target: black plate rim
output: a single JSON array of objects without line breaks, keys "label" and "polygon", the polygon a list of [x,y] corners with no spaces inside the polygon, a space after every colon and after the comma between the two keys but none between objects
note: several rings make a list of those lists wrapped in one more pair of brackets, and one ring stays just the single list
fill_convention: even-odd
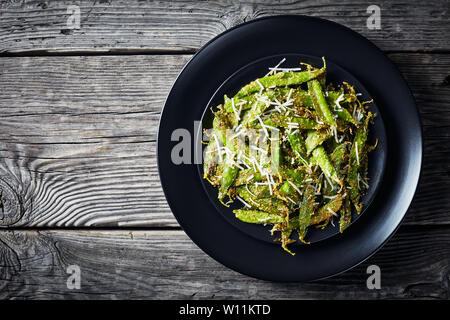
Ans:
[{"label": "black plate rim", "polygon": [[[385,239],[374,249],[358,262],[353,264],[334,273],[308,280],[270,279],[272,281],[284,283],[288,282],[295,283],[305,283],[318,281],[330,278],[336,276],[356,267],[364,262],[380,250],[394,235],[397,232],[405,218],[406,214],[410,207],[422,177],[423,161],[423,156],[424,152],[423,145],[423,126],[418,107],[413,94],[404,77],[398,68],[374,43],[357,32],[343,25],[337,23],[333,21],[317,17],[313,17],[304,15],[273,15],[259,18],[236,25],[217,35],[203,45],[185,64],[173,82],[170,90],[164,102],[164,106],[162,109],[158,125],[156,154],[157,158],[158,171],[164,195],[168,200],[168,187],[163,183],[161,172],[160,143],[160,136],[162,123],[167,104],[173,89],[187,68],[197,56],[201,54],[208,46],[219,38],[243,26],[266,20],[282,18],[300,18],[312,19],[333,25],[346,31],[366,42],[375,51],[385,57],[385,61],[391,68],[395,70],[403,82],[414,105],[413,112],[419,126],[416,138],[419,139],[416,152],[420,154],[418,166],[418,170],[417,178],[414,182],[411,199],[397,225]],[[167,201],[172,213],[182,229],[195,244],[204,252],[216,261],[229,268],[239,273],[258,279],[267,281],[269,279],[239,269],[234,265],[230,265],[216,258],[216,256],[209,248],[201,247],[198,243],[184,227],[180,222],[180,220],[174,213],[173,204]]]}]

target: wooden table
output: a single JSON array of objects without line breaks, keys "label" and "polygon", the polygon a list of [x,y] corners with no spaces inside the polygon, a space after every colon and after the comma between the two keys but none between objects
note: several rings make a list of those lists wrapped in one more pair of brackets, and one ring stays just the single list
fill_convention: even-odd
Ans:
[{"label": "wooden table", "polygon": [[[257,2],[215,1],[150,2],[142,1],[32,1],[10,0],[0,2],[0,189],[3,207],[0,214],[0,298],[34,299],[49,298],[148,298],[154,299],[289,298],[450,298],[450,57],[449,0],[403,2],[339,0]],[[412,89],[422,116],[424,139],[423,173],[417,193],[402,227],[383,249],[361,265],[339,276],[320,282],[304,284],[282,284],[255,280],[225,268],[198,249],[179,227],[168,207],[159,182],[155,152],[158,119],[166,96],[178,73],[194,52],[214,36],[233,26],[259,17],[279,14],[302,14],[321,17],[341,23],[364,35],[382,49],[401,71]],[[369,30],[366,25],[367,7],[375,3],[381,7],[381,30]],[[373,263],[381,267],[381,290],[368,290],[366,268]],[[67,288],[67,268],[70,264],[81,267],[81,289]],[[80,29],[67,29],[67,6],[78,4],[81,12]]]}]

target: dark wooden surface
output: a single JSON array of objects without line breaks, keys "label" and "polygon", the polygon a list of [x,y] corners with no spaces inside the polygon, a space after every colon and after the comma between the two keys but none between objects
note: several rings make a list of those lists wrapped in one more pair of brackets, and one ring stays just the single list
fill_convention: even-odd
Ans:
[{"label": "dark wooden surface", "polygon": [[[173,2],[137,1],[79,1],[82,16],[80,30],[68,30],[66,26],[68,1],[0,1],[0,185],[4,208],[0,215],[0,298],[34,299],[45,298],[206,298],[249,299],[306,298],[450,298],[450,73],[449,2],[444,0],[396,2],[380,0],[382,30],[366,29],[367,9],[371,1],[321,1],[243,1],[179,1]],[[177,74],[195,51],[215,35],[241,22],[273,14],[304,14],[326,18],[348,26],[376,43],[400,69],[415,96],[422,118],[424,137],[423,173],[416,195],[402,227],[383,249],[361,265],[334,278],[310,284],[281,284],[254,280],[225,268],[207,256],[190,241],[179,227],[168,207],[159,182],[156,163],[156,138],[159,115],[166,96]],[[368,290],[366,286],[366,267],[372,264],[380,265],[382,273],[382,290]],[[68,290],[66,268],[73,263],[82,269],[82,289]]]}]

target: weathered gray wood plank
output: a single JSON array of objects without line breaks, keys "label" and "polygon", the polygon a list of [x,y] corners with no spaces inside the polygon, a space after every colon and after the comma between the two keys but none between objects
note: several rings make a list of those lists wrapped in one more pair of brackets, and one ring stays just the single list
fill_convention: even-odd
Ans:
[{"label": "weathered gray wood plank", "polygon": [[[339,276],[315,283],[303,284],[286,284],[261,281],[241,275],[219,264],[205,254],[190,241],[182,231],[0,231],[0,299],[50,299],[87,298],[107,299],[116,298],[135,299],[139,298],[160,299],[315,299],[424,298],[449,299],[450,232],[449,228],[411,228],[401,229],[380,252],[361,265]],[[368,290],[366,286],[366,268],[374,263],[381,268],[381,290]],[[78,265],[81,270],[81,290],[69,290],[66,286],[67,277],[66,270],[69,265]]]},{"label": "weathered gray wood plank", "polygon": [[[61,227],[68,226],[178,226],[165,200],[159,181],[156,162],[156,137],[159,114],[174,78],[190,56],[186,55],[166,56],[144,56],[23,57],[0,58],[0,184],[3,194],[5,209],[4,216],[0,211],[0,225],[13,227],[22,226],[32,227],[41,226]],[[450,56],[442,54],[390,54],[391,58],[401,69],[416,96],[423,118],[425,141],[423,177],[406,222],[410,224],[445,224],[450,222],[450,199],[446,196],[450,191],[450,143],[450,87],[448,83]]]},{"label": "weathered gray wood plank", "polygon": [[[331,1],[327,0],[287,1],[194,1],[115,1],[54,1],[20,1],[2,0],[0,4],[0,52],[16,53],[51,52],[95,52],[183,50],[196,50],[216,35],[238,24],[261,17],[283,14],[299,14],[320,17],[340,23],[364,35],[384,50],[450,50],[448,0],[394,2],[386,0],[374,2],[370,0],[359,1],[351,0]],[[366,25],[368,5],[378,4],[381,9],[381,30],[369,30]],[[81,13],[80,30],[69,30],[67,26],[68,15],[67,7],[74,4],[79,5]]]}]

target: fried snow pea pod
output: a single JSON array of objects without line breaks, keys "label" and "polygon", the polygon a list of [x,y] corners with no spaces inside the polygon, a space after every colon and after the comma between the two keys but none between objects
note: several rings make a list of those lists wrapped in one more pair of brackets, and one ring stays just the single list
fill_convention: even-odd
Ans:
[{"label": "fried snow pea pod", "polygon": [[252,202],[251,201],[251,205],[253,205],[258,209],[264,211],[266,211],[272,214],[279,214],[284,217],[285,216],[289,213],[289,210],[287,206],[280,200],[276,198],[272,197],[268,198],[263,198],[255,200],[256,204]]},{"label": "fried snow pea pod", "polygon": [[280,170],[282,176],[288,178],[288,179],[293,181],[296,185],[300,185],[303,181],[305,178],[305,172],[303,169],[295,168],[297,169],[292,168],[288,168],[282,167]]},{"label": "fried snow pea pod", "polygon": [[259,101],[255,101],[255,102],[250,109],[244,116],[241,123],[243,128],[248,127],[252,127],[253,123],[258,124],[259,124],[258,120],[257,119],[270,105],[269,103],[264,102],[257,100]]},{"label": "fried snow pea pod", "polygon": [[326,140],[331,137],[331,135],[328,130],[324,129],[320,130],[310,130],[307,132],[307,136],[305,142],[307,155],[309,155],[316,147],[321,145]]},{"label": "fried snow pea pod", "polygon": [[341,214],[339,224],[341,234],[351,223],[351,206],[349,198],[348,197],[345,199],[344,206],[341,210]]},{"label": "fried snow pea pod", "polygon": [[222,176],[225,165],[224,161],[218,163],[215,173],[213,176],[211,176],[209,181],[215,186],[220,186],[222,181]]},{"label": "fried snow pea pod", "polygon": [[299,107],[313,108],[313,101],[308,91],[300,90],[295,90],[293,94],[292,93],[291,98],[293,101],[294,106]]},{"label": "fried snow pea pod", "polygon": [[231,165],[225,165],[222,175],[221,185],[220,185],[218,198],[221,200],[225,197],[237,174],[239,170],[240,169]]},{"label": "fried snow pea pod", "polygon": [[[284,182],[279,189],[280,194],[283,196],[289,197],[293,197],[298,198],[298,193],[296,196],[296,189],[288,182]],[[296,200],[295,198],[294,200]]]},{"label": "fried snow pea pod", "polygon": [[343,186],[343,182],[342,181],[339,177],[337,172],[335,168],[331,162],[325,150],[322,146],[320,146],[315,149],[312,153],[314,160],[315,163],[319,165],[323,173],[331,180],[337,183],[341,186]]},{"label": "fried snow pea pod", "polygon": [[[330,157],[331,161],[339,176],[340,175],[346,162],[348,150],[348,143],[342,143],[337,145],[336,145]],[[322,190],[323,195],[325,199],[329,199],[329,197],[335,196],[338,191],[335,186],[331,184],[324,178],[324,186]]]},{"label": "fried snow pea pod", "polygon": [[239,210],[234,210],[233,212],[238,219],[242,221],[247,223],[258,224],[274,224],[279,223],[283,221],[283,218],[280,216],[275,214],[271,214],[263,211],[255,210],[237,209]]},{"label": "fried snow pea pod", "polygon": [[364,192],[368,187],[367,179],[368,171],[368,167],[369,161],[368,157],[369,153],[370,152],[375,149],[378,142],[378,140],[374,146],[366,145],[363,152],[362,159],[360,160],[361,164],[358,169],[360,176],[361,181],[360,188],[361,186]]},{"label": "fried snow pea pod", "polygon": [[308,88],[311,95],[313,99],[314,107],[323,120],[330,126],[336,127],[336,122],[334,117],[328,106],[328,104],[324,95],[320,84],[318,80],[315,79],[308,82]]},{"label": "fried snow pea pod", "polygon": [[[245,200],[245,199],[249,200],[250,198],[254,200],[264,198],[270,197],[270,190],[268,186],[264,185],[242,185],[236,188],[236,190],[241,197]],[[250,204],[254,204],[251,201]]]},{"label": "fried snow pea pod", "polygon": [[[280,95],[285,97],[289,95],[290,91],[292,90],[290,98],[293,102],[294,106],[299,107],[304,107],[310,109],[314,109],[314,103],[311,94],[307,91],[299,89],[283,88],[279,88]],[[336,101],[340,96],[342,92],[336,91],[327,91],[325,95],[328,102],[330,106],[334,106]]]},{"label": "fried snow pea pod", "polygon": [[297,156],[303,161],[305,161],[306,157],[306,152],[307,152],[305,143],[303,137],[300,132],[297,131],[297,132],[289,134],[288,139],[292,148]]},{"label": "fried snow pea pod", "polygon": [[331,161],[338,172],[339,174],[343,168],[347,154],[348,150],[348,143],[341,143],[336,146],[332,153],[330,157]]},{"label": "fried snow pea pod", "polygon": [[341,119],[345,121],[353,124],[356,125],[356,121],[353,118],[349,111],[343,107],[340,108],[336,107],[337,108],[332,108],[333,112],[333,113],[337,115],[339,119]]},{"label": "fried snow pea pod", "polygon": [[254,196],[255,194],[256,199],[267,198],[271,196],[269,186],[265,185],[249,185],[248,187],[251,193],[253,193]]},{"label": "fried snow pea pod", "polygon": [[347,97],[344,93],[336,91],[330,91],[326,93],[327,97],[327,101],[331,111],[341,119],[345,121],[353,124],[356,125],[356,122],[349,111],[343,106],[340,104],[346,102]]},{"label": "fried snow pea pod", "polygon": [[259,182],[263,181],[266,177],[263,177],[259,171],[254,172],[254,169],[246,169],[244,170],[240,170],[234,184],[236,186],[244,185],[245,184],[250,184],[255,182]]},{"label": "fried snow pea pod", "polygon": [[320,69],[316,69],[300,72],[283,72],[272,75],[258,79],[241,88],[239,92],[234,96],[237,98],[243,97],[253,93],[258,92],[263,89],[275,86],[276,87],[281,87],[293,85],[298,85],[306,82],[310,80],[315,78],[326,71],[323,67]]},{"label": "fried snow pea pod", "polygon": [[[238,174],[239,170],[239,168],[233,164],[233,159],[225,159],[225,162],[223,171],[222,175],[221,184],[219,188],[219,192],[218,196],[219,200],[223,199],[227,193],[230,187],[233,183]],[[232,151],[235,151],[235,145],[236,141],[233,139],[227,139],[226,143],[226,147]]]},{"label": "fried snow pea pod", "polygon": [[305,173],[302,171],[298,171],[292,170],[293,171],[292,173],[283,175],[283,178],[287,181],[283,182],[283,183],[279,189],[280,194],[283,196],[288,197],[294,200],[294,201],[298,201],[300,196],[302,195],[301,189],[301,185],[303,182],[305,177]]},{"label": "fried snow pea pod", "polygon": [[232,113],[249,109],[251,107],[252,103],[254,103],[255,99],[254,95],[251,95],[240,98],[229,98],[226,94],[224,97],[224,108],[226,112],[231,113]]},{"label": "fried snow pea pod", "polygon": [[219,112],[217,113],[216,113],[214,118],[213,121],[213,129],[214,133],[217,137],[219,140],[220,144],[225,145],[226,143],[226,130],[231,126],[229,125],[228,120],[224,114],[220,112]]},{"label": "fried snow pea pod", "polygon": [[313,214],[314,208],[314,198],[315,194],[314,189],[310,183],[305,188],[302,201],[300,205],[298,220],[298,225],[297,230],[299,238],[302,242],[306,243],[304,239],[307,229],[310,224],[311,218]]},{"label": "fried snow pea pod", "polygon": [[[225,95],[224,98],[224,109],[229,113],[238,113],[239,110],[244,111],[250,109],[257,100],[256,94],[251,94],[240,98],[235,97],[231,98]],[[269,101],[281,98],[288,93],[288,89],[281,90],[279,89],[268,89],[264,92],[263,99],[267,99]]]},{"label": "fried snow pea pod", "polygon": [[[304,107],[310,109],[314,109],[314,102],[313,98],[309,92],[304,90],[299,89],[295,89],[291,94],[291,98],[293,101],[294,106],[299,107]],[[341,91],[326,91],[325,93],[326,99],[330,107],[335,105],[337,100],[339,104],[340,102],[339,98],[341,95]],[[280,88],[280,92],[282,92],[284,96],[288,95],[291,89],[287,88]],[[347,114],[351,117],[350,113]],[[344,94],[344,100],[346,97]],[[347,119],[342,119],[345,120]]]},{"label": "fried snow pea pod", "polygon": [[342,205],[343,201],[342,195],[338,194],[334,199],[319,209],[317,213],[312,216],[310,220],[310,225],[314,225],[329,219],[339,211]]},{"label": "fried snow pea pod", "polygon": [[204,160],[203,164],[204,178],[210,180],[214,175],[216,170],[217,164],[217,158],[216,160],[217,152],[217,148],[216,144],[214,140],[210,140],[204,152]]},{"label": "fried snow pea pod", "polygon": [[347,183],[349,186],[349,193],[350,199],[357,210],[358,214],[361,212],[362,206],[360,202],[359,174],[358,170],[361,164],[362,157],[364,153],[366,146],[367,134],[368,126],[369,122],[373,116],[373,114],[369,112],[369,113],[364,121],[363,125],[358,128],[355,135],[350,153],[349,160],[349,164],[347,176]]},{"label": "fried snow pea pod", "polygon": [[259,210],[267,212],[271,214],[278,214],[284,216],[288,214],[289,210],[287,206],[280,200],[274,197],[270,197],[257,199],[245,188],[241,186],[237,190],[240,197],[250,205],[255,208]]},{"label": "fried snow pea pod", "polygon": [[[347,145],[346,143],[341,143],[343,144],[338,144],[334,149],[330,157],[331,162],[338,173],[338,175],[341,171],[342,167],[345,162],[346,149]],[[323,180],[323,185],[322,194],[324,197],[324,199],[331,199],[329,198],[335,196],[338,190],[337,190],[335,185],[329,183],[327,179],[325,177]]]},{"label": "fried snow pea pod", "polygon": [[314,120],[306,118],[299,117],[293,116],[286,116],[285,114],[281,114],[277,112],[273,112],[269,118],[263,121],[265,125],[269,125],[275,127],[289,128],[290,127],[296,129],[304,130],[309,129],[318,129],[321,125]]},{"label": "fried snow pea pod", "polygon": [[280,131],[277,129],[273,129],[275,130],[271,130],[272,135],[270,143],[271,153],[270,155],[271,159],[271,168],[272,172],[277,173],[278,173],[282,160],[282,155],[280,143]]},{"label": "fried snow pea pod", "polygon": [[282,196],[290,197],[295,200],[298,200],[301,193],[300,187],[304,180],[305,176],[305,171],[298,171],[291,169],[287,170],[285,169],[280,172],[283,172],[282,177],[287,180],[281,185],[279,191]]},{"label": "fried snow pea pod", "polygon": [[361,164],[358,169],[358,173],[360,174],[360,188],[361,192],[365,192],[367,190],[368,186],[367,182],[368,166],[368,152],[365,152],[363,155],[361,161],[360,159]]}]

